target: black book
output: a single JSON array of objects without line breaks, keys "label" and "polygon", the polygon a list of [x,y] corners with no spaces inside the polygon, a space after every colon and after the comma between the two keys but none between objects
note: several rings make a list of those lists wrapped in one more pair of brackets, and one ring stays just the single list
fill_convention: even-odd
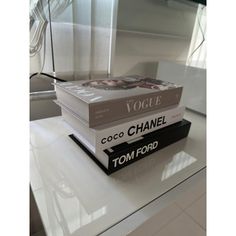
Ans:
[{"label": "black book", "polygon": [[95,155],[90,152],[73,134],[69,135],[71,139],[75,141],[95,162],[106,174],[110,174],[126,166],[159,150],[180,140],[188,136],[189,130],[192,123],[184,119],[182,121],[177,123],[161,129],[147,134],[135,139],[112,147],[104,150],[104,155],[108,160],[108,168],[101,164],[95,156]]}]

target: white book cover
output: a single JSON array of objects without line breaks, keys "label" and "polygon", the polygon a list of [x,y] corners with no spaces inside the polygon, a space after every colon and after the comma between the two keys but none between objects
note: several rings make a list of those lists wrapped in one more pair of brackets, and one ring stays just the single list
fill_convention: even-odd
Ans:
[{"label": "white book cover", "polygon": [[148,133],[178,122],[182,120],[184,115],[185,107],[181,106],[164,109],[157,111],[151,112],[137,116],[132,118],[128,118],[113,122],[106,125],[99,126],[95,128],[90,128],[74,113],[68,108],[58,102],[62,109],[62,115],[66,122],[87,142],[90,147],[88,148],[95,154],[105,149],[136,138]]}]

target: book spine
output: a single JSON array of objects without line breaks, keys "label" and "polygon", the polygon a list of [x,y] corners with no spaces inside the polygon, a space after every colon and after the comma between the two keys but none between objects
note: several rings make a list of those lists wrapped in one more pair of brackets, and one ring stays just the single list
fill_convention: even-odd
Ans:
[{"label": "book spine", "polygon": [[177,105],[180,101],[182,93],[182,87],[178,87],[170,90],[158,91],[150,94],[146,94],[138,96],[134,96],[129,98],[125,98],[107,101],[105,102],[89,104],[89,127],[95,127],[99,125],[105,124],[109,122],[133,116],[147,112],[163,108],[168,106]]},{"label": "book spine", "polygon": [[103,131],[97,131],[96,140],[96,150],[103,150],[110,147],[127,141],[159,129],[163,128],[180,121],[183,119],[185,107],[177,107],[161,112],[152,114],[141,118],[108,128]]},{"label": "book spine", "polygon": [[152,132],[152,135],[148,135],[147,137],[143,136],[140,140],[135,142],[134,145],[127,143],[123,147],[118,145],[115,147],[104,150],[109,159],[108,169],[110,173],[118,170],[126,166],[159,150],[167,146],[184,138],[188,135],[190,129],[191,123],[185,120],[183,120],[180,125],[173,125],[169,127],[164,128],[158,131]]}]

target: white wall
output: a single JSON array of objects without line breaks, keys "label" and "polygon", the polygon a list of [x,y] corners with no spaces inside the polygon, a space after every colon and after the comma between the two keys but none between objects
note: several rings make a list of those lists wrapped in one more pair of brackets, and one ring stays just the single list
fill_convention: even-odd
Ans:
[{"label": "white wall", "polygon": [[117,27],[119,29],[161,34],[177,35],[182,37],[191,38],[197,8],[196,4],[187,5],[187,0],[184,4],[176,0],[177,1],[165,0],[119,0],[118,8],[118,12]]},{"label": "white wall", "polygon": [[170,60],[185,64],[187,58],[197,10],[197,5],[192,4],[188,5],[180,3],[176,1],[167,1],[129,0],[119,0],[118,10],[117,29],[116,46],[114,68],[114,75],[129,74],[139,74],[148,75],[153,77],[157,76],[154,72],[157,65],[157,61],[162,60]]},{"label": "white wall", "polygon": [[206,115],[206,69],[203,69],[195,67],[187,66],[168,61],[160,61],[158,64],[157,74],[157,78],[163,80],[176,83],[177,84],[183,85],[183,93],[181,99],[181,104],[193,110],[201,113]]}]

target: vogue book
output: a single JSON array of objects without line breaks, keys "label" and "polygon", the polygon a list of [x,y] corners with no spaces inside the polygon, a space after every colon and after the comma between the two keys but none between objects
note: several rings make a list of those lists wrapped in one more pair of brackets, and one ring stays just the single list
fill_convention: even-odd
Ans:
[{"label": "vogue book", "polygon": [[133,116],[147,112],[178,104],[182,94],[182,86],[172,83],[160,80],[139,76],[128,76],[126,77],[117,77],[106,79],[88,80],[74,81],[59,83],[55,83],[57,100],[72,110],[86,122],[89,127],[93,127],[124,118]]},{"label": "vogue book", "polygon": [[69,135],[71,139],[77,143],[96,163],[105,173],[110,174],[120,169],[153,153],[184,138],[188,136],[189,130],[190,130],[191,122],[183,119],[182,121],[177,123],[161,129],[139,137],[137,139],[114,146],[105,150],[102,154],[96,155],[89,150],[81,141],[78,137],[74,134]]}]

